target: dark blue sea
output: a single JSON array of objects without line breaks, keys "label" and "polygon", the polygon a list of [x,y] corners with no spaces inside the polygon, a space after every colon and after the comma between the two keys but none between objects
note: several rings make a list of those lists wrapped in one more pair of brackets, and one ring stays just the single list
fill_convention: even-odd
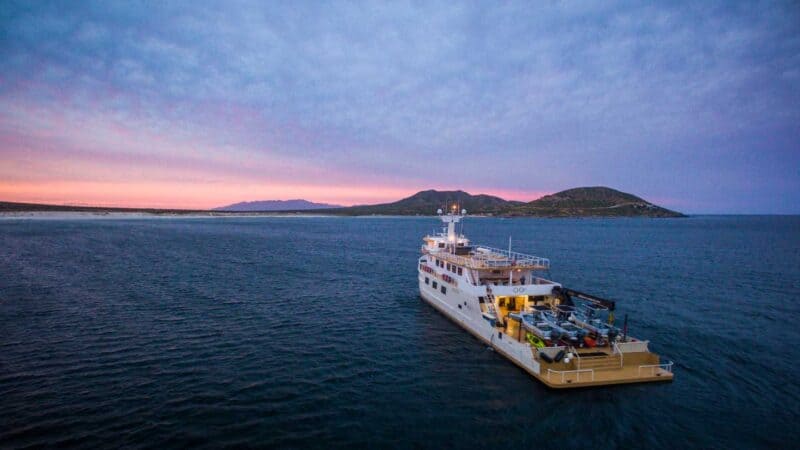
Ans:
[{"label": "dark blue sea", "polygon": [[438,225],[435,218],[258,218],[0,219],[0,447],[161,448],[273,447],[282,448],[729,448],[787,448],[797,445],[800,402],[800,217],[741,217],[711,216],[682,219],[466,219],[465,232],[475,241],[504,248],[511,234],[514,250],[551,258],[551,277],[569,287],[617,300],[619,317],[628,313],[630,334],[652,341],[651,348],[675,362],[675,382],[562,391],[551,391],[419,300],[415,265],[422,236]]}]

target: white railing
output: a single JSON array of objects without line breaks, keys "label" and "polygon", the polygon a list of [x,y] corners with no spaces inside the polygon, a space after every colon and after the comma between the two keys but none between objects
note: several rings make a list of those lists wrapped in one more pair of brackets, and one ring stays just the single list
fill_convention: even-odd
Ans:
[{"label": "white railing", "polygon": [[477,269],[495,269],[515,267],[527,267],[539,270],[549,270],[550,264],[549,259],[483,246],[476,247],[476,252],[468,256],[456,255],[447,251],[431,251],[424,246],[422,246],[423,253],[428,253],[437,258],[466,267]]},{"label": "white railing", "polygon": [[551,374],[556,373],[554,374],[559,374],[561,377],[560,383],[565,383],[565,376],[568,374],[575,374],[576,378],[575,381],[580,382],[580,373],[590,373],[591,377],[590,381],[594,381],[594,369],[580,369],[574,370],[560,371],[548,369],[547,377],[549,382],[551,379]]},{"label": "white railing", "polygon": [[620,368],[624,367],[624,355],[622,351],[617,342],[614,342],[613,345],[614,352],[615,354],[619,354],[620,360]]},{"label": "white railing", "polygon": [[495,298],[490,288],[487,286],[486,294],[484,298],[484,303],[486,306],[486,312],[494,316],[495,320],[499,319],[499,315],[497,313],[497,309],[495,305]]},{"label": "white railing", "polygon": [[667,372],[671,373],[672,371],[673,363],[674,362],[670,361],[666,363],[647,365],[640,365],[638,368],[638,376],[641,376],[642,369],[651,369],[651,375],[654,375],[657,369],[662,369]]},{"label": "white railing", "polygon": [[626,353],[647,352],[648,348],[649,341],[636,341],[634,342],[625,342],[615,343],[615,347],[622,353]]},{"label": "white railing", "polygon": [[545,268],[549,268],[550,264],[549,259],[501,249],[485,246],[477,246],[476,251],[477,255],[484,255],[494,257],[499,259],[487,259],[486,262],[489,267],[505,267],[513,265],[520,265],[541,267]]}]

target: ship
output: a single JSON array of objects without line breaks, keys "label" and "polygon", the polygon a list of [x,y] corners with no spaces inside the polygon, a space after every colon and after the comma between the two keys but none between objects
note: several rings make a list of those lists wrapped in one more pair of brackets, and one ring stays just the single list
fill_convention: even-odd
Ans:
[{"label": "ship", "polygon": [[507,250],[473,243],[463,234],[463,220],[468,211],[453,206],[436,211],[444,227],[424,237],[418,264],[420,297],[445,316],[550,388],[573,388],[635,383],[673,381],[673,363],[649,350],[649,341],[628,335],[627,315],[621,328],[614,317],[617,302],[569,288],[549,279],[550,259],[512,251],[510,242]]}]

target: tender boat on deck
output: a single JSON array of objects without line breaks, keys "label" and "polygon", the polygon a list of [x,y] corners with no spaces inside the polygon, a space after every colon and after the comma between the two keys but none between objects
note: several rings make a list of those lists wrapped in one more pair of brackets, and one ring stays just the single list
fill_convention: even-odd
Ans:
[{"label": "tender boat on deck", "polygon": [[586,305],[583,310],[576,310],[572,315],[571,319],[575,324],[588,330],[596,335],[605,339],[612,338],[619,334],[619,330],[615,327],[608,324],[607,319],[605,321],[597,317],[597,311],[608,311],[608,309],[602,306],[596,305]]},{"label": "tender boat on deck", "polygon": [[626,326],[620,331],[614,324],[615,302],[570,289],[541,276],[543,272],[549,273],[550,263],[548,259],[502,249],[474,244],[455,228],[467,212],[456,208],[445,214],[438,212],[445,226],[444,231],[425,236],[418,264],[418,277],[421,297],[436,309],[549,387],[563,388],[673,380],[672,364],[649,350],[649,342],[628,336]]},{"label": "tender boat on deck", "polygon": [[523,328],[529,331],[544,341],[551,341],[553,338],[553,333],[554,329],[548,322],[543,319],[541,314],[537,312],[538,313],[525,313],[519,314],[511,313],[509,314],[512,319],[521,320]]},{"label": "tender boat on deck", "polygon": [[567,320],[560,320],[558,315],[547,313],[544,316],[546,322],[554,329],[555,333],[559,334],[560,339],[572,345],[576,345],[581,346],[582,339],[588,334],[584,329],[580,328]]}]

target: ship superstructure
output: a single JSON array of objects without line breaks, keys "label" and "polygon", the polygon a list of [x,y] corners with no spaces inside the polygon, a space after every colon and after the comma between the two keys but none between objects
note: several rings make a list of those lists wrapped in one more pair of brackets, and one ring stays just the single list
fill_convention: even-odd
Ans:
[{"label": "ship superstructure", "polygon": [[424,243],[418,265],[420,293],[423,299],[456,323],[550,387],[561,388],[672,380],[672,363],[663,361],[648,348],[648,341],[636,339],[627,334],[627,326],[617,327],[614,319],[615,302],[570,289],[542,276],[551,267],[548,259],[512,251],[474,244],[456,229],[467,212],[454,207],[445,212],[437,211],[445,226],[443,230],[424,237]]}]

